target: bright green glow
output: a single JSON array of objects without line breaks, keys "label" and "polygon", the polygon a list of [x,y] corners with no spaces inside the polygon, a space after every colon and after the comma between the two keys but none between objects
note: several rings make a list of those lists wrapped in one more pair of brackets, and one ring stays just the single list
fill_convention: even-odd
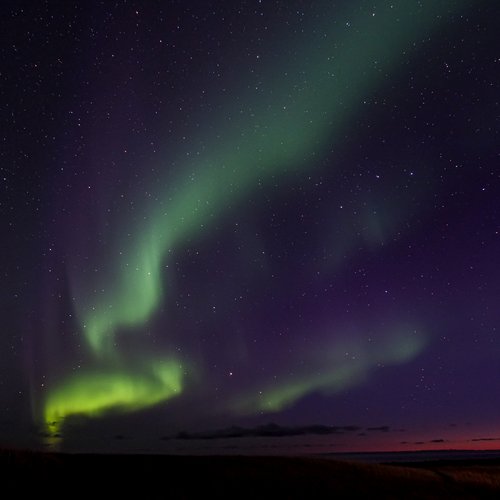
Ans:
[{"label": "bright green glow", "polygon": [[115,371],[95,371],[79,373],[66,379],[65,383],[53,389],[46,401],[44,420],[51,433],[56,433],[66,418],[72,415],[84,415],[90,417],[97,417],[111,411],[132,411],[148,407],[173,397],[181,392],[183,375],[181,366],[174,362],[160,362],[156,361],[136,372],[124,369]]},{"label": "bright green glow", "polygon": [[403,363],[417,356],[423,349],[425,345],[425,338],[415,330],[396,332],[383,342],[382,347],[370,346],[369,351],[360,344],[356,345],[351,342],[349,346],[349,356],[345,357],[346,351],[346,346],[338,346],[331,352],[323,352],[322,359],[314,359],[314,369],[292,380],[286,380],[281,384],[274,385],[263,391],[237,400],[232,406],[232,410],[238,413],[247,414],[262,412],[276,412],[290,406],[306,395],[314,392],[331,393],[339,392],[360,383],[376,366]]},{"label": "bright green glow", "polygon": [[[224,116],[206,127],[219,135],[194,138],[191,145],[194,152],[203,143],[204,149],[196,161],[184,162],[180,178],[171,180],[154,207],[144,207],[140,225],[127,220],[123,221],[123,234],[130,233],[130,237],[113,242],[115,250],[99,265],[106,271],[90,283],[77,265],[69,269],[76,311],[90,354],[101,363],[115,362],[122,357],[116,347],[117,332],[140,326],[150,318],[162,300],[162,270],[169,253],[198,237],[227,211],[244,200],[246,195],[276,177],[307,169],[311,158],[322,154],[340,141],[362,106],[363,98],[385,79],[388,72],[395,69],[412,42],[423,37],[448,16],[448,7],[456,10],[467,2],[459,0],[453,2],[401,0],[392,4],[386,1],[357,3],[345,19],[352,21],[348,27],[326,11],[322,17],[329,26],[317,28],[318,38],[299,40],[303,49],[296,47],[296,57],[271,70],[263,94],[253,95],[249,92],[239,95],[238,106],[224,110]],[[124,369],[109,372],[91,371],[72,376],[50,392],[45,403],[44,422],[61,421],[73,414],[96,416],[111,410],[129,411],[158,403],[181,391],[181,373],[170,365],[163,372],[154,364],[137,374]],[[310,376],[266,392],[260,407],[275,410],[289,404],[308,392],[343,386],[365,372],[368,365],[360,365],[355,369],[346,366],[325,370],[323,375]]]}]

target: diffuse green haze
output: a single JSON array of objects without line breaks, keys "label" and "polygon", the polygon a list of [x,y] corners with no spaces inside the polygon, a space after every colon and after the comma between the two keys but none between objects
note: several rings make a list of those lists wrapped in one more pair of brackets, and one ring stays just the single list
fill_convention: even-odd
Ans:
[{"label": "diffuse green haze", "polygon": [[[208,147],[203,154],[183,168],[179,178],[165,190],[164,200],[150,209],[145,223],[134,232],[120,255],[110,255],[102,267],[109,269],[105,283],[97,282],[90,288],[79,284],[78,269],[70,271],[76,311],[90,355],[102,365],[107,360],[117,361],[121,355],[116,343],[117,333],[134,326],[134,332],[151,317],[162,300],[164,291],[162,280],[162,268],[168,253],[177,249],[219,220],[227,209],[241,202],[246,195],[270,179],[308,168],[311,155],[323,153],[338,141],[359,110],[363,97],[375,89],[396,66],[412,43],[424,37],[447,17],[449,8],[457,9],[466,2],[425,1],[402,0],[389,3],[384,1],[354,3],[348,26],[337,22],[333,13],[322,13],[324,36],[302,41],[304,45],[296,51],[297,57],[270,71],[272,84],[261,97],[248,94],[238,107],[252,111],[242,115],[230,105],[225,112],[234,118],[229,122],[224,118],[207,129],[221,131],[211,142],[202,137]],[[44,421],[49,422],[75,414],[98,415],[110,409],[134,409],[157,403],[182,390],[181,374],[177,373],[166,386],[160,383],[165,377],[149,377],[155,370],[145,367],[146,378],[126,370],[104,375],[91,371],[63,379],[51,391],[45,402]],[[276,409],[319,387],[340,386],[351,378],[350,374],[341,375],[335,370],[320,379],[285,385],[280,391],[286,395],[270,394],[261,409]],[[129,221],[123,221],[124,227],[130,227]]]},{"label": "diffuse green haze", "polygon": [[230,407],[232,411],[241,414],[251,414],[261,412],[277,412],[292,405],[305,395],[315,392],[331,394],[359,384],[378,366],[387,366],[407,362],[419,354],[424,349],[426,342],[426,337],[415,329],[406,327],[400,327],[393,330],[390,336],[385,339],[381,345],[368,347],[360,342],[355,343],[351,341],[348,347],[344,346],[339,342],[330,350],[324,349],[320,358],[314,360],[313,367],[306,363],[307,370],[302,366],[302,373],[288,378],[283,381],[273,381],[266,387],[259,391],[255,391],[242,397],[237,397]]}]

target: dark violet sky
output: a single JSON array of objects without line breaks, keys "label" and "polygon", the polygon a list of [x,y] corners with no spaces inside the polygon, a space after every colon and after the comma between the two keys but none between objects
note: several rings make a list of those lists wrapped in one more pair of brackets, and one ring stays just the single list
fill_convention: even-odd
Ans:
[{"label": "dark violet sky", "polygon": [[284,435],[328,449],[396,449],[426,447],[500,447],[500,215],[499,100],[500,62],[497,1],[434,0],[354,1],[116,1],[3,2],[1,10],[0,116],[1,224],[0,444],[35,447],[57,443],[60,449],[121,449],[178,450],[201,437],[209,451],[236,436],[255,447]]}]

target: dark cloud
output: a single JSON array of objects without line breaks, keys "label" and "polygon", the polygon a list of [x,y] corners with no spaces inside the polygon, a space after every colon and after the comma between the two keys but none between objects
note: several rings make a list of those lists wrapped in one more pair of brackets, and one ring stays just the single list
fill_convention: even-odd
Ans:
[{"label": "dark cloud", "polygon": [[193,433],[185,432],[181,432],[175,437],[178,439],[217,439],[247,437],[285,437],[305,435],[338,435],[351,432],[356,432],[362,429],[358,426],[353,425],[343,426],[336,426],[314,425],[289,427],[283,426],[273,423],[253,428],[245,428],[237,426],[212,431]]},{"label": "dark cloud", "polygon": [[492,441],[500,441],[500,438],[498,437],[487,437],[485,438],[474,438],[469,441],[473,442],[477,442]]},{"label": "dark cloud", "polygon": [[406,445],[411,444],[415,445],[432,444],[442,443],[449,442],[449,440],[441,438],[437,438],[427,441],[400,441],[400,444]]},{"label": "dark cloud", "polygon": [[377,427],[370,427],[366,429],[367,431],[374,432],[389,432],[390,429],[389,426],[381,426]]}]

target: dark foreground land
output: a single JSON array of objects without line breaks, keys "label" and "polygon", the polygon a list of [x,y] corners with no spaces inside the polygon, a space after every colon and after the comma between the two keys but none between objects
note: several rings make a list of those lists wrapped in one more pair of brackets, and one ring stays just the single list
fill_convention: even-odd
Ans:
[{"label": "dark foreground land", "polygon": [[167,499],[211,497],[218,498],[304,498],[319,498],[327,494],[330,498],[500,498],[500,460],[490,460],[471,462],[436,462],[389,465],[344,462],[317,458],[220,456],[212,457],[194,457],[147,455],[74,455],[3,451],[0,455],[0,469],[4,487],[23,498],[23,493],[47,494],[52,498],[78,498],[90,494],[94,498],[163,498]]}]

